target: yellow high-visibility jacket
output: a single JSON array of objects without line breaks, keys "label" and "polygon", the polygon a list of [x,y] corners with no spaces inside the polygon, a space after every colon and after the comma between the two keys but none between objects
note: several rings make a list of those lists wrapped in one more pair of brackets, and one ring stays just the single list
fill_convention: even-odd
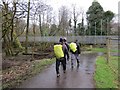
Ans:
[{"label": "yellow high-visibility jacket", "polygon": [[69,48],[70,46],[70,51],[71,49],[74,53],[77,49],[77,47],[76,43],[72,42],[71,44],[70,42]]},{"label": "yellow high-visibility jacket", "polygon": [[62,45],[54,45],[54,53],[57,59],[58,57],[58,59],[64,57],[64,53],[62,49]]}]

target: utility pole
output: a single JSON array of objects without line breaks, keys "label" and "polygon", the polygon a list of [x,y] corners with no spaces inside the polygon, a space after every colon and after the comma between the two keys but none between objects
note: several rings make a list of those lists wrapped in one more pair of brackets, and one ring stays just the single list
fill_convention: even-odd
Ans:
[{"label": "utility pole", "polygon": [[95,37],[96,35],[96,21],[95,23]]},{"label": "utility pole", "polygon": [[102,39],[102,24],[103,26],[102,22],[103,20],[101,18],[101,44],[103,40]]},{"label": "utility pole", "polygon": [[103,20],[101,18],[101,37],[102,35],[102,22]]},{"label": "utility pole", "polygon": [[89,29],[88,33],[89,37],[91,35],[90,24],[88,22],[88,31]]},{"label": "utility pole", "polygon": [[109,22],[109,18],[107,18],[107,37],[109,34],[109,24],[108,26]]},{"label": "utility pole", "polygon": [[96,21],[95,23],[95,45],[96,43]]}]

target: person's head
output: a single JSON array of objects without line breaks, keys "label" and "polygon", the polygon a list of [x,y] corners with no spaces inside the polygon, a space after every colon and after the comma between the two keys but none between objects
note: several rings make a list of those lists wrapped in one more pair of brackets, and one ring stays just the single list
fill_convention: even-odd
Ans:
[{"label": "person's head", "polygon": [[64,42],[67,42],[67,40],[65,36],[63,39]]},{"label": "person's head", "polygon": [[76,39],[75,42],[76,43],[79,41]]},{"label": "person's head", "polygon": [[63,43],[63,39],[61,37],[59,40],[59,43]]}]

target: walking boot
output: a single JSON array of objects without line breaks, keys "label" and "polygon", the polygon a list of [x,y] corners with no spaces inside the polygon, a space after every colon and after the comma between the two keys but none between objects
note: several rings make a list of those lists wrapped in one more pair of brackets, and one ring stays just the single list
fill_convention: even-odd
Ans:
[{"label": "walking boot", "polygon": [[64,73],[66,73],[66,70],[63,70]]},{"label": "walking boot", "polygon": [[57,74],[57,77],[61,76],[59,75],[61,74]]}]

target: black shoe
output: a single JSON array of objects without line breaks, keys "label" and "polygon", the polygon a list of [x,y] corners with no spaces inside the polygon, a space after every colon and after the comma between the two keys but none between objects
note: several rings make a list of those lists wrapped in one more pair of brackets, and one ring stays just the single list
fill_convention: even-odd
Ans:
[{"label": "black shoe", "polygon": [[73,65],[70,67],[73,68]]},{"label": "black shoe", "polygon": [[77,63],[77,67],[79,67],[79,63]]},{"label": "black shoe", "polygon": [[65,73],[66,73],[66,70],[62,71]]},{"label": "black shoe", "polygon": [[57,77],[61,76],[59,75],[61,74],[57,74]]}]

